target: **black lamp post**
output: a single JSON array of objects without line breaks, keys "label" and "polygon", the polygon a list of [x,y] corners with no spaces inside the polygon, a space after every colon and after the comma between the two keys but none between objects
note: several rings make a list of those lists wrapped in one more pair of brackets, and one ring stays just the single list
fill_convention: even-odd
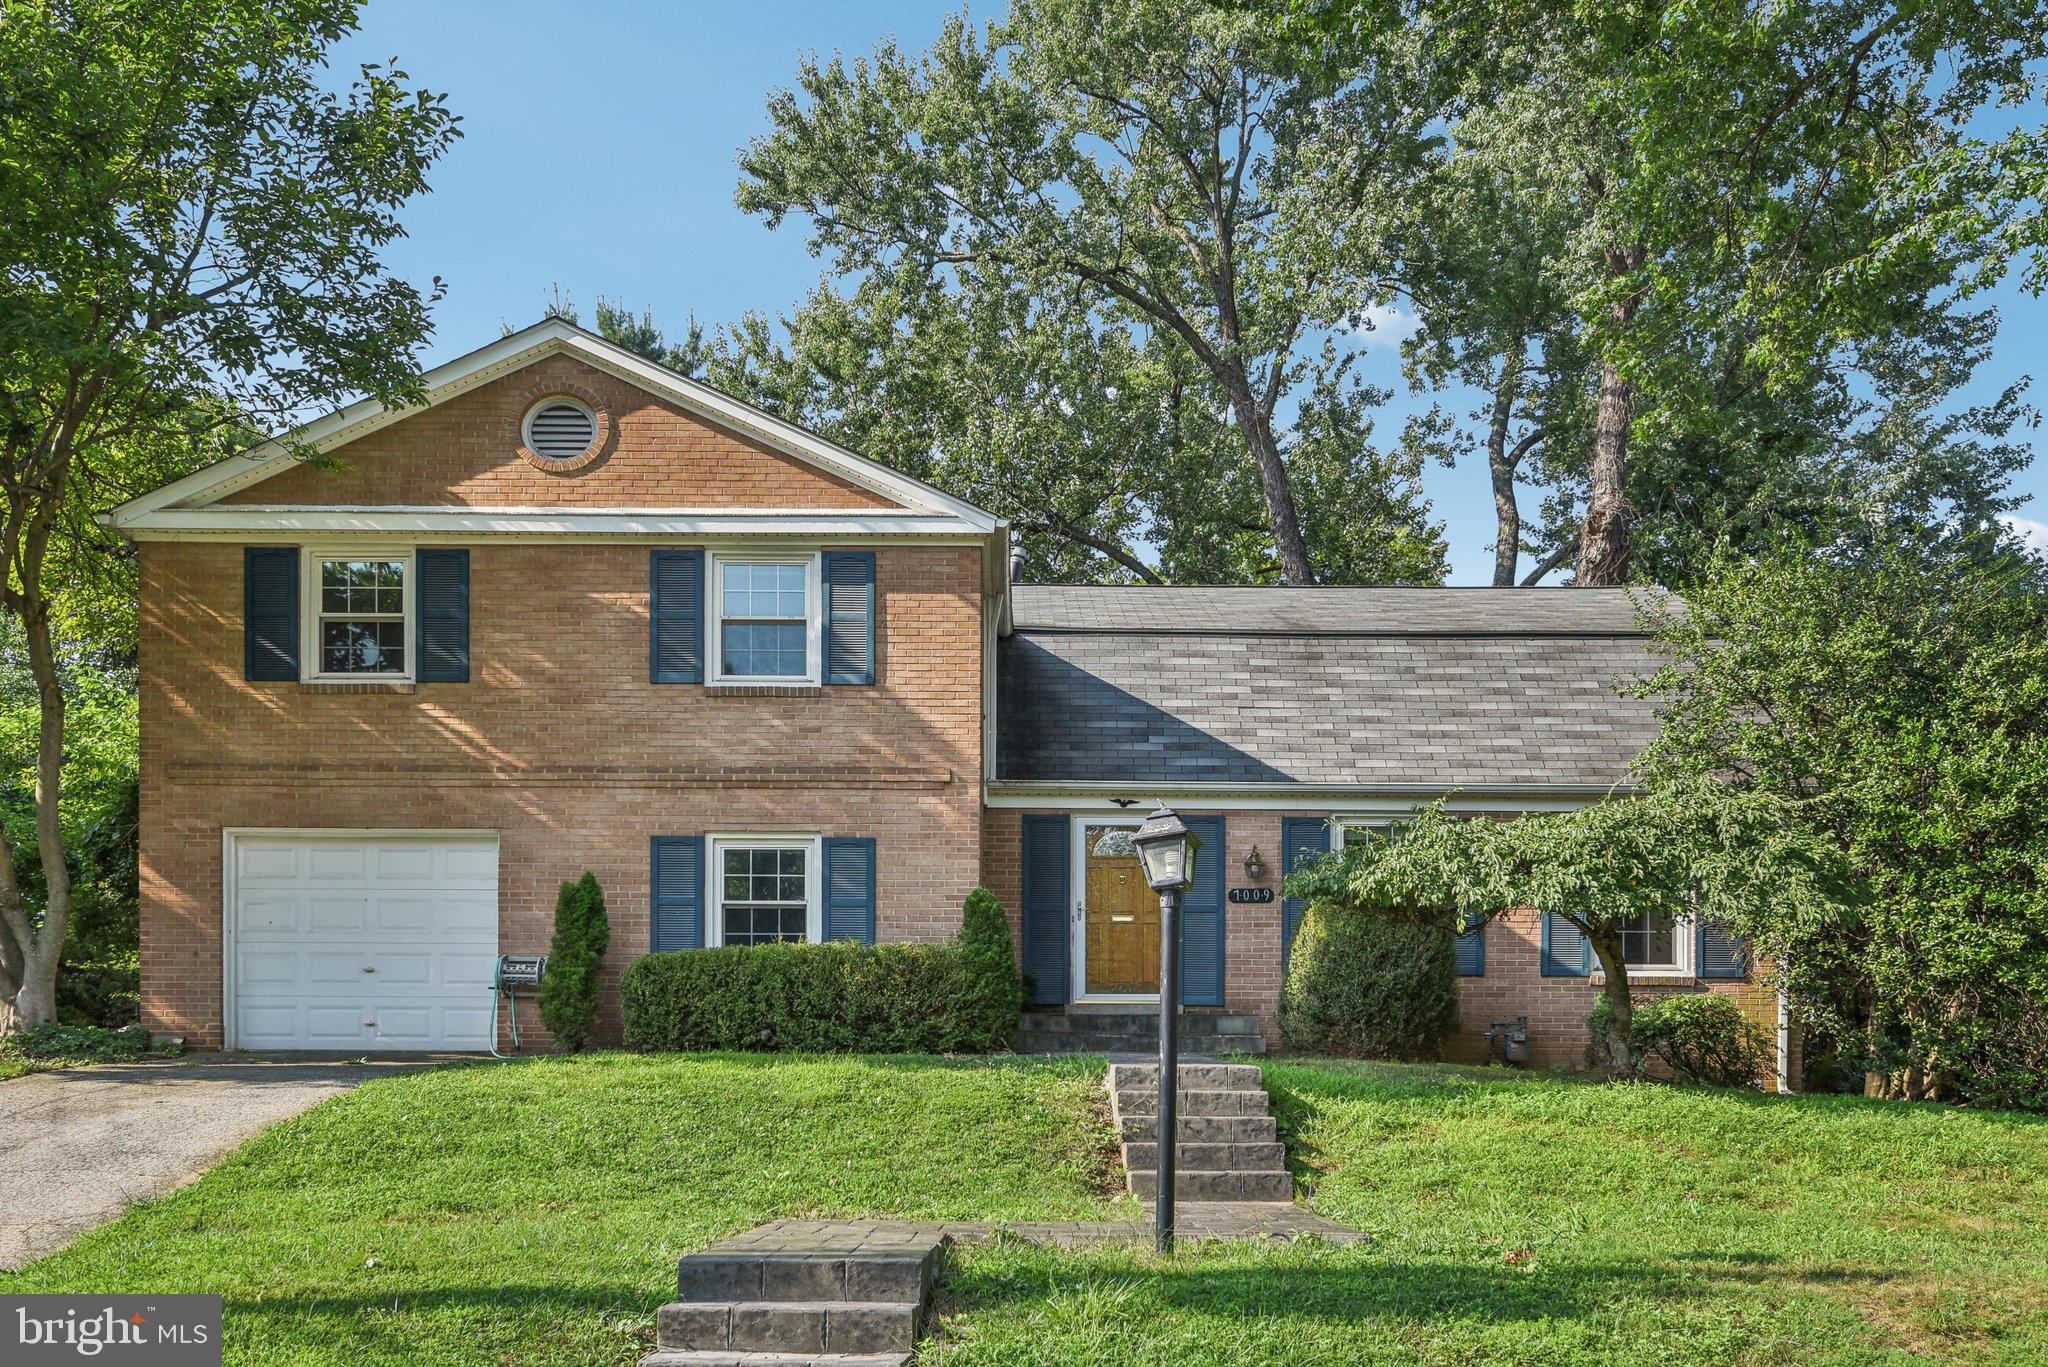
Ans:
[{"label": "black lamp post", "polygon": [[1160,1060],[1155,1207],[1155,1243],[1158,1253],[1170,1253],[1173,1245],[1175,1182],[1178,1131],[1177,1096],[1179,973],[1179,917],[1182,895],[1191,884],[1194,859],[1201,842],[1163,802],[1133,836],[1148,883],[1161,898]]}]

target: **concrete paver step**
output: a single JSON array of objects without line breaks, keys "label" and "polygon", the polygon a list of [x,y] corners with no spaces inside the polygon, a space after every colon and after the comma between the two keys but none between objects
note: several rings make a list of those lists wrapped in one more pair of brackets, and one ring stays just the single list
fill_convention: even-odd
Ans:
[{"label": "concrete paver step", "polygon": [[[1175,1161],[1179,1171],[1277,1171],[1285,1168],[1285,1148],[1280,1142],[1210,1143],[1184,1141],[1176,1146]],[[1159,1158],[1159,1145],[1154,1142],[1124,1142],[1123,1157],[1127,1170],[1155,1169]]]},{"label": "concrete paver step", "polygon": [[[1293,1178],[1287,1171],[1175,1171],[1174,1189],[1177,1200],[1193,1202],[1287,1202],[1293,1197]],[[1127,1172],[1129,1191],[1143,1199],[1150,1199],[1158,1190],[1156,1169],[1132,1168]]]},{"label": "concrete paver step", "polygon": [[[1214,1116],[1267,1115],[1270,1103],[1264,1090],[1220,1089],[1183,1089],[1178,1094],[1179,1114],[1186,1116]],[[1117,1116],[1158,1115],[1159,1097],[1157,1089],[1120,1089],[1114,1093]]]},{"label": "concrete paver step", "polygon": [[907,1367],[911,1356],[906,1353],[860,1354],[754,1352],[724,1350],[658,1350],[640,1358],[639,1367]]},{"label": "concrete paver step", "polygon": [[661,1307],[656,1316],[656,1345],[664,1349],[763,1351],[789,1353],[852,1353],[909,1352],[914,1348],[922,1306],[908,1302],[888,1302],[763,1300],[723,1302],[677,1302]]},{"label": "concrete paver step", "polygon": [[938,1260],[937,1247],[920,1251],[848,1253],[844,1256],[804,1251],[754,1253],[727,1248],[687,1255],[678,1262],[678,1299],[685,1302],[788,1301],[877,1301],[922,1302],[930,1291]]},{"label": "concrete paver step", "polygon": [[[1262,1143],[1277,1141],[1277,1121],[1269,1115],[1193,1116],[1182,1113],[1178,1119],[1176,1129],[1180,1143]],[[1121,1137],[1125,1143],[1152,1143],[1158,1141],[1159,1121],[1157,1114],[1123,1115],[1119,1120]]]}]

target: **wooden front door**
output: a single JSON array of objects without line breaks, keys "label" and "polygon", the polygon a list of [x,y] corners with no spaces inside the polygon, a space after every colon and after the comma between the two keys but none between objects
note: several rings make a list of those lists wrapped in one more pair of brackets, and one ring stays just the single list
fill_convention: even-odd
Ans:
[{"label": "wooden front door", "polygon": [[[1146,883],[1139,858],[1133,853],[1097,853],[1105,835],[1129,836],[1128,828],[1090,825],[1084,829],[1085,849],[1086,991],[1091,994],[1154,994],[1158,987],[1161,914],[1159,896]],[[1118,843],[1129,849],[1127,840]]]}]

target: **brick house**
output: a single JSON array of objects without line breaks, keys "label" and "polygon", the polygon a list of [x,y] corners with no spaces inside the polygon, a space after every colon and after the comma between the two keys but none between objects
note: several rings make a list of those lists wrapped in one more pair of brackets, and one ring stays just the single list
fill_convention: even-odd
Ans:
[{"label": "brick house", "polygon": [[[1173,802],[1205,838],[1183,936],[1189,1012],[1273,1040],[1283,959],[1299,908],[1276,898],[1277,879],[1302,858],[1440,794],[1477,813],[1550,809],[1603,797],[1655,726],[1645,706],[1614,697],[1608,684],[1648,662],[1626,599],[1596,591],[1084,588],[1011,584],[1009,528],[994,516],[554,319],[431,371],[426,405],[393,413],[366,401],[309,425],[310,463],[274,443],[209,467],[103,515],[137,544],[140,570],[142,989],[146,1025],[205,1048],[479,1049],[487,1042],[495,955],[546,951],[557,884],[591,869],[605,886],[613,928],[612,973],[645,950],[797,939],[931,940],[954,934],[966,892],[986,883],[1012,911],[1039,1025],[1143,1007],[1158,914],[1122,835],[1156,798]],[[1598,979],[1569,928],[1511,916],[1460,942],[1466,1018],[1457,1051],[1477,1057],[1492,1019],[1529,1014],[1537,1062],[1575,1062]],[[1689,926],[1644,926],[1630,950],[1657,986],[1730,993],[1774,1029],[1777,1006],[1736,948]],[[615,991],[600,1028],[617,1031]]]}]

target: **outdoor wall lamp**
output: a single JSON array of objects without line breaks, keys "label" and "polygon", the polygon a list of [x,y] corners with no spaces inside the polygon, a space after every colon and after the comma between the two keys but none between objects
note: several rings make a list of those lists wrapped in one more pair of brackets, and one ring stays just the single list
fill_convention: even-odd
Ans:
[{"label": "outdoor wall lamp", "polygon": [[1242,861],[1242,867],[1247,880],[1257,882],[1264,876],[1265,864],[1263,857],[1255,843]]},{"label": "outdoor wall lamp", "polygon": [[1172,1252],[1178,1131],[1178,1036],[1180,911],[1182,894],[1191,886],[1194,862],[1201,843],[1174,812],[1162,803],[1133,836],[1148,883],[1161,896],[1159,1109],[1156,1141],[1155,1248],[1161,1255]]}]

